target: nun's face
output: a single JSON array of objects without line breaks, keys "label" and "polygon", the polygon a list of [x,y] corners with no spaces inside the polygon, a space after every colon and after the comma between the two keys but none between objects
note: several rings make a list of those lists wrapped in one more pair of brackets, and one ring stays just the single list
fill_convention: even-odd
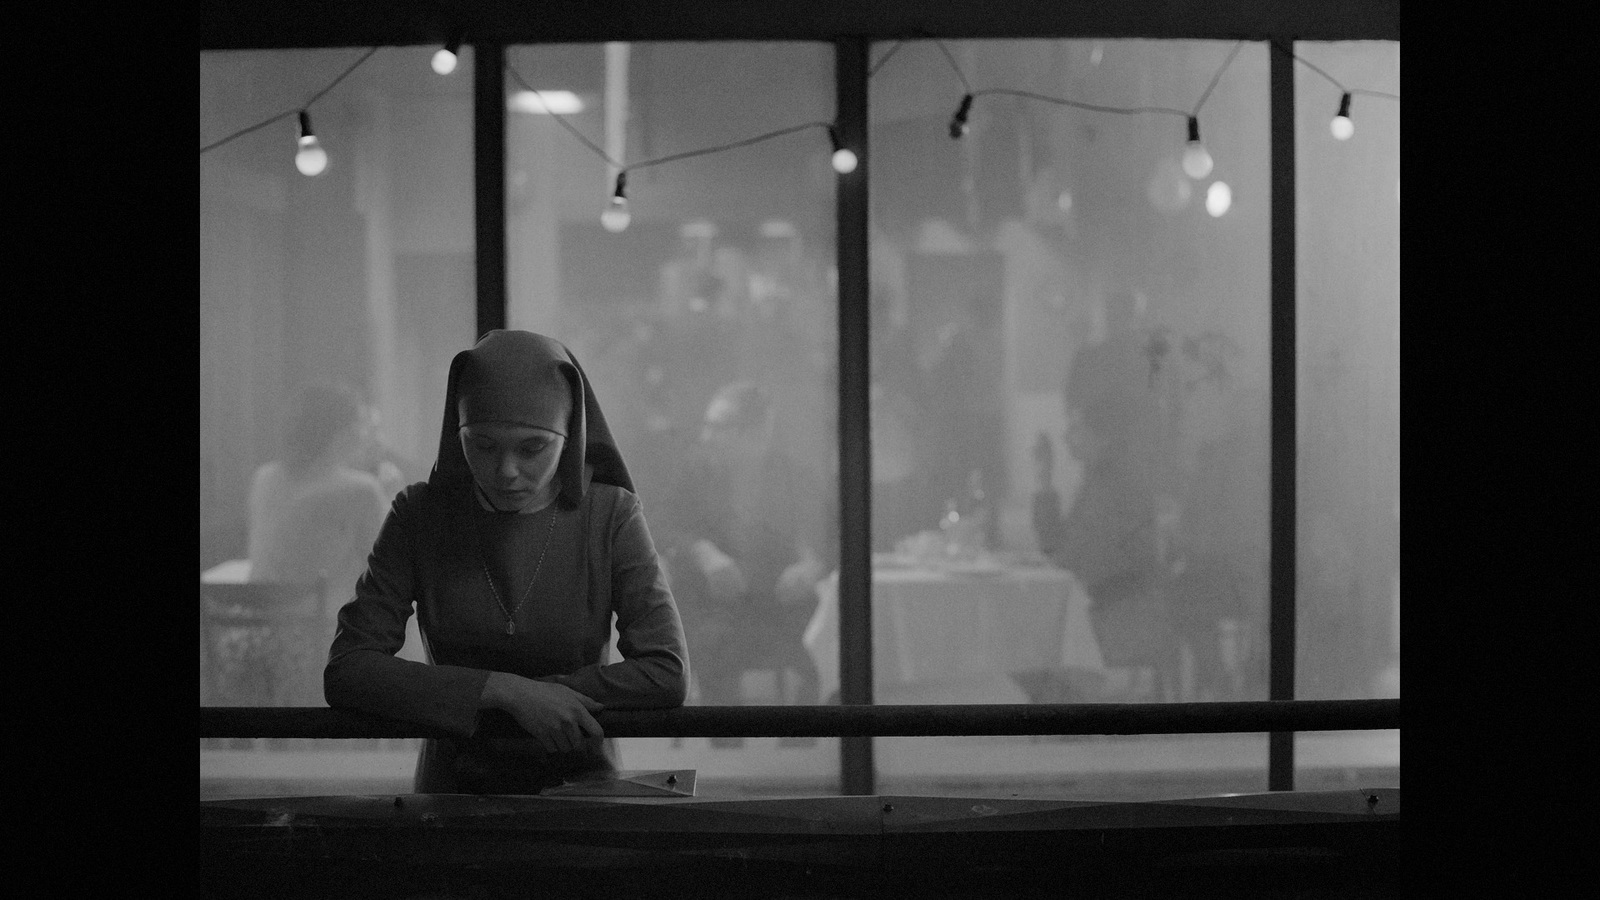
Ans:
[{"label": "nun's face", "polygon": [[491,505],[499,511],[535,511],[549,504],[559,489],[557,471],[565,441],[563,436],[547,429],[531,426],[500,423],[477,423],[461,428],[460,435],[464,455],[477,484]]}]

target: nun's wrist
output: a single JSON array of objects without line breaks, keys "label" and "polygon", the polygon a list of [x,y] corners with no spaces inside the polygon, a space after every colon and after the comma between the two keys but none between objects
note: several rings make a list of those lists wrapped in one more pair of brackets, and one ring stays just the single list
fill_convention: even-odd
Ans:
[{"label": "nun's wrist", "polygon": [[490,671],[479,698],[479,709],[505,709],[508,698],[508,680],[519,677],[508,673]]}]

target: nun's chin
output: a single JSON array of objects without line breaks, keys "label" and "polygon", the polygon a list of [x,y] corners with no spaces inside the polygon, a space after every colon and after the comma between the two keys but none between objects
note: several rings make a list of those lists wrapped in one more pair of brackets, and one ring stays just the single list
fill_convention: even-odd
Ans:
[{"label": "nun's chin", "polygon": [[537,513],[554,501],[557,492],[553,489],[542,491],[534,489],[503,490],[484,487],[475,483],[475,492],[480,506],[492,511],[507,513]]}]

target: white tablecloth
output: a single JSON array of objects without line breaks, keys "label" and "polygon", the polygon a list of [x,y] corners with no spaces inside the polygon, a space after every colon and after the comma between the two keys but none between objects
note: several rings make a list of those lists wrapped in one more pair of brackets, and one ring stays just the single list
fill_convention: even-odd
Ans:
[{"label": "white tablecloth", "polygon": [[[987,566],[916,568],[877,564],[873,569],[872,606],[875,685],[882,687],[1006,674],[1030,669],[1077,668],[1100,670],[1105,667],[1089,616],[1089,598],[1075,576],[1060,568]],[[818,607],[805,636],[805,643],[819,666],[823,698],[838,689],[838,576],[836,571],[818,586]]]},{"label": "white tablecloth", "polygon": [[251,562],[247,559],[232,559],[201,572],[200,578],[201,584],[240,584],[250,582]]}]

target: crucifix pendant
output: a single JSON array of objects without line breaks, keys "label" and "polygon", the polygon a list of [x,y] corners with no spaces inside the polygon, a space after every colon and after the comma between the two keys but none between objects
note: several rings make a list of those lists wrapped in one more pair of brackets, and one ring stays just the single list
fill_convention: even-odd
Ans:
[{"label": "crucifix pendant", "polygon": [[506,631],[506,635],[513,635],[515,631],[514,621],[508,620]]}]

